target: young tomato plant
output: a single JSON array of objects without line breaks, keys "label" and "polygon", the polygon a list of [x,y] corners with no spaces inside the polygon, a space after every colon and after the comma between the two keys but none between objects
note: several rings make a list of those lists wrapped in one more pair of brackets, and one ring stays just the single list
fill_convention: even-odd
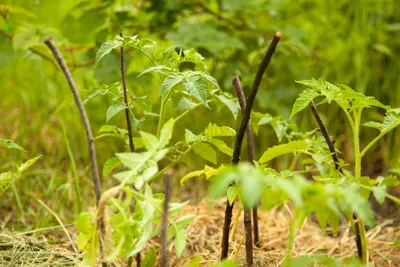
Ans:
[{"label": "young tomato plant", "polygon": [[[314,177],[316,180],[334,183],[345,181],[359,188],[359,192],[364,198],[368,199],[370,192],[373,192],[378,202],[382,204],[386,196],[398,204],[400,204],[398,199],[386,193],[386,187],[400,184],[399,180],[395,176],[390,176],[385,178],[381,177],[375,180],[362,175],[361,162],[363,157],[373,145],[385,135],[396,127],[400,125],[400,108],[392,109],[391,107],[384,105],[374,98],[356,92],[346,85],[336,85],[323,81],[313,79],[297,82],[308,88],[301,94],[294,104],[291,117],[308,106],[313,100],[319,97],[324,97],[323,103],[329,104],[333,101],[341,108],[345,115],[351,128],[353,136],[354,156],[354,171],[352,175],[349,171],[340,172],[337,167],[328,173]],[[365,230],[364,222],[361,218],[355,220],[355,226],[360,237],[361,255],[363,264],[368,264],[368,241]],[[377,107],[386,110],[386,115],[382,122],[369,121],[362,124],[362,113],[365,108]],[[380,131],[379,135],[372,140],[362,149],[360,142],[360,125],[374,128]]]},{"label": "young tomato plant", "polygon": [[[111,96],[112,102],[106,113],[106,125],[102,126],[96,139],[107,137],[117,137],[129,144],[131,152],[117,153],[103,165],[103,176],[113,173],[112,177],[120,183],[105,191],[102,195],[95,215],[84,211],[78,216],[77,225],[79,232],[79,249],[86,251],[84,262],[88,264],[95,264],[100,243],[96,233],[99,219],[104,217],[107,231],[103,242],[105,249],[104,262],[111,262],[121,258],[129,258],[141,252],[147,245],[149,239],[159,234],[164,200],[163,194],[153,194],[150,183],[163,175],[165,171],[180,162],[184,156],[193,150],[196,154],[213,163],[217,163],[216,153],[212,145],[225,154],[232,155],[232,150],[220,137],[231,137],[236,135],[234,130],[226,126],[220,126],[210,123],[202,134],[195,135],[189,129],[185,129],[185,140],[171,144],[175,123],[195,108],[202,106],[209,108],[211,103],[227,106],[235,117],[240,109],[237,102],[228,94],[222,92],[214,78],[205,72],[204,58],[193,49],[185,50],[175,47],[159,50],[154,50],[154,42],[147,39],[139,39],[138,36],[128,37],[117,36],[115,40],[104,42],[97,53],[96,64],[105,56],[117,48],[122,47],[144,55],[153,66],[143,71],[139,76],[155,73],[161,81],[160,94],[160,104],[157,111],[153,110],[153,104],[148,96],[137,96],[132,91],[124,90],[126,85],[124,79],[122,89],[120,83],[98,86],[84,99],[85,103],[101,95]],[[168,240],[173,239],[177,255],[181,255],[185,247],[186,237],[186,227],[195,216],[189,214],[179,218],[179,214],[188,202],[178,204],[170,203],[168,213]],[[130,141],[129,131],[107,123],[122,111],[127,111],[132,118],[133,150]],[[146,117],[158,117],[158,126],[154,134],[142,130]],[[181,99],[175,109],[175,113],[180,113],[174,118],[165,118],[171,99]],[[189,70],[181,70],[181,64],[191,62],[194,68]],[[170,162],[162,169],[158,168],[161,160]],[[121,165],[126,169],[115,173],[116,168]]]}]

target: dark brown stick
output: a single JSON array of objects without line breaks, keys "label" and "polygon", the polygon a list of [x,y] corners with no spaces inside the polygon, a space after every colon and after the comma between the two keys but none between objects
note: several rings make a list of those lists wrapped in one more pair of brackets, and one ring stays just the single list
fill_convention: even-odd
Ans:
[{"label": "dark brown stick", "polygon": [[[126,81],[125,77],[124,68],[124,49],[122,45],[120,48],[120,69],[122,81],[124,97],[124,101],[126,105],[125,113],[126,117],[127,126],[129,143],[130,151],[134,153],[134,145],[132,135],[132,131],[131,127],[129,111],[128,107],[129,103],[127,93]],[[122,31],[119,36],[123,37]]]},{"label": "dark brown stick", "polygon": [[[130,152],[134,152],[135,149],[133,141],[131,126],[129,110],[128,106],[129,104],[127,92],[126,80],[125,76],[124,67],[124,49],[122,45],[120,48],[120,69],[123,88],[124,100],[126,106],[125,113],[126,120],[128,133]],[[136,267],[140,267],[141,263],[140,251],[136,256]],[[132,265],[131,264],[132,259],[130,257],[128,261],[128,266]],[[123,37],[122,31],[119,36]]]},{"label": "dark brown stick", "polygon": [[253,252],[252,230],[251,219],[251,209],[246,207],[244,207],[244,222],[245,234],[246,240],[245,239],[246,256],[247,267],[251,267],[254,265]]},{"label": "dark brown stick", "polygon": [[[250,122],[249,123],[246,129],[246,134],[248,149],[248,160],[250,164],[254,165],[255,153],[254,143],[253,139],[253,135]],[[232,83],[235,89],[238,98],[242,113],[244,112],[246,105],[246,100],[243,91],[239,76],[235,76],[232,81]],[[259,246],[260,244],[259,236],[258,217],[258,212],[257,207],[252,208],[253,216],[253,221],[254,241],[254,245]]]},{"label": "dark brown stick", "polygon": [[169,172],[168,171],[165,175],[164,183],[165,191],[165,198],[164,202],[162,219],[161,226],[161,236],[160,241],[161,253],[160,266],[163,267],[167,267],[167,237],[168,223],[168,219],[169,203],[171,195],[170,176],[171,176]]},{"label": "dark brown stick", "polygon": [[[244,210],[244,222],[246,241],[246,255],[248,267],[253,265],[253,255],[252,232],[251,219],[250,209],[246,208]],[[246,103],[245,98],[239,76],[235,76],[232,81],[234,87],[237,95],[242,112],[244,112]],[[251,127],[250,122],[247,126],[246,130],[248,149],[248,160],[250,164],[254,165],[254,145]],[[254,239],[256,245],[258,242],[258,218],[253,216],[254,230]],[[253,207],[253,215],[257,213],[257,207]]]},{"label": "dark brown stick", "polygon": [[[47,38],[43,41],[48,47],[51,51],[53,55],[58,63],[66,78],[72,92],[74,96],[75,102],[79,110],[81,118],[83,122],[85,128],[89,150],[90,155],[92,164],[92,173],[95,192],[96,206],[98,206],[101,194],[101,184],[97,161],[95,148],[93,135],[90,127],[90,123],[77,89],[76,85],[70,72],[58,49],[54,43],[51,38]],[[103,245],[105,233],[104,222],[102,217],[99,222],[100,249],[101,257],[102,259],[104,255]],[[107,266],[106,263],[102,263],[103,266]]]},{"label": "dark brown stick", "polygon": [[[249,122],[251,110],[263,75],[275,51],[277,45],[281,37],[281,33],[277,32],[274,36],[262,61],[260,65],[254,81],[250,95],[247,102],[245,111],[243,114],[241,123],[240,128],[236,137],[236,141],[233,154],[232,162],[235,166],[240,160],[241,149],[245,131]],[[229,237],[230,225],[232,217],[233,204],[230,206],[228,200],[225,212],[222,241],[221,242],[221,259],[227,258],[229,247]]]},{"label": "dark brown stick", "polygon": [[328,146],[330,151],[332,154],[332,160],[334,161],[335,169],[343,173],[341,168],[340,168],[338,155],[336,150],[334,146],[334,143],[329,134],[323,122],[313,101],[312,100],[310,104],[309,104],[313,114],[319,126],[321,132]]},{"label": "dark brown stick", "polygon": [[[332,158],[334,162],[335,168],[337,170],[343,174],[343,170],[341,168],[339,164],[339,160],[336,149],[335,149],[333,140],[331,138],[324,124],[318,111],[316,106],[313,101],[310,103],[310,107],[315,118],[319,126],[321,132],[328,146],[330,151],[332,154]],[[356,243],[358,255],[359,258],[362,259],[362,245],[360,231],[359,224],[356,223],[355,226]],[[353,218],[355,222],[358,218],[356,214],[353,214]]]}]

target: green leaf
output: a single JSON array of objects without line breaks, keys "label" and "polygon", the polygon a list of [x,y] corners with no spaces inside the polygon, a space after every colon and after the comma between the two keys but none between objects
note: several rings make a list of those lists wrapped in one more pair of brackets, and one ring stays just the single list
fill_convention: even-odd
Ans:
[{"label": "green leaf", "polygon": [[193,148],[194,152],[198,155],[202,157],[204,159],[214,164],[218,163],[217,162],[217,158],[215,150],[209,145],[205,143],[201,142],[199,143],[197,143]]},{"label": "green leaf", "polygon": [[288,143],[271,147],[267,149],[262,156],[259,161],[260,164],[267,162],[277,157],[285,154],[292,153],[298,150],[302,150],[306,149],[307,145],[308,144],[304,141],[300,140],[295,140],[297,141],[292,141]]},{"label": "green leaf", "polygon": [[88,235],[92,233],[94,225],[94,218],[92,214],[88,212],[82,212],[77,216],[76,223],[77,230],[81,233]]},{"label": "green leaf", "polygon": [[109,159],[105,162],[105,163],[103,167],[103,173],[102,171],[103,177],[105,177],[113,170],[122,163],[120,161],[117,157],[113,157]]},{"label": "green leaf", "polygon": [[237,100],[234,100],[230,99],[223,95],[217,95],[216,97],[224,104],[226,105],[231,112],[235,119],[236,119],[239,112],[240,108],[239,104]]},{"label": "green leaf", "polygon": [[166,122],[161,130],[160,135],[160,148],[163,148],[168,145],[172,137],[174,126],[175,121],[172,119],[170,119],[170,120]]},{"label": "green leaf", "polygon": [[183,97],[175,109],[178,110],[184,110],[191,109],[197,106],[198,105],[194,103],[188,99],[184,97]]},{"label": "green leaf", "polygon": [[373,193],[375,197],[379,204],[383,204],[384,201],[386,196],[386,185],[380,185],[382,186],[373,187]]},{"label": "green leaf", "polygon": [[0,174],[0,197],[2,196],[9,187],[9,186],[15,182],[15,178],[12,172],[10,171],[8,171]]},{"label": "green leaf", "polygon": [[182,254],[185,248],[186,244],[186,235],[187,237],[186,231],[185,229],[175,228],[175,233],[176,231],[174,243],[177,256],[180,257]]},{"label": "green leaf", "polygon": [[122,42],[117,40],[110,40],[103,43],[102,44],[98,51],[96,55],[96,59],[95,64],[97,67],[98,62],[106,55],[108,54],[114,49],[122,45]]},{"label": "green leaf", "polygon": [[209,107],[207,101],[207,90],[206,92],[207,87],[206,82],[200,77],[202,76],[198,76],[186,75],[183,81],[183,84],[187,91],[194,97],[207,107]]},{"label": "green leaf", "polygon": [[217,88],[220,88],[218,84],[218,83],[215,78],[214,78],[208,74],[204,72],[198,72],[196,71],[192,73],[199,75],[204,79],[212,84]]},{"label": "green leaf", "polygon": [[155,72],[160,74],[164,74],[164,75],[169,73],[176,72],[176,69],[171,68],[163,65],[156,65],[158,66],[153,66],[149,68],[148,68],[138,75],[137,77],[139,77],[143,75],[151,72]]},{"label": "green leaf", "polygon": [[304,91],[303,91],[296,100],[294,105],[293,106],[292,111],[290,117],[291,118],[297,113],[304,109],[308,107],[312,100],[320,95],[317,91],[309,89],[308,89]]},{"label": "green leaf", "polygon": [[215,124],[209,123],[207,127],[204,132],[204,135],[208,137],[228,136],[232,136],[230,137],[236,136],[236,131],[231,128],[227,126],[218,126]]},{"label": "green leaf", "polygon": [[182,185],[188,180],[192,178],[197,177],[203,174],[205,172],[202,170],[198,170],[196,171],[190,172],[185,175],[180,181],[181,186]]},{"label": "green leaf", "polygon": [[124,102],[116,102],[109,107],[106,112],[106,122],[107,122],[113,117],[121,111],[127,108]]},{"label": "green leaf", "polygon": [[38,156],[34,158],[30,159],[24,163],[17,167],[18,172],[21,173],[23,172],[35,163],[41,156],[40,154],[39,156]]},{"label": "green leaf", "polygon": [[4,146],[11,149],[16,149],[22,151],[27,152],[26,150],[17,144],[13,141],[9,139],[0,139],[0,146]]},{"label": "green leaf", "polygon": [[183,76],[177,75],[171,75],[166,78],[163,83],[160,90],[161,94],[167,93],[168,92],[174,87],[183,81]]},{"label": "green leaf", "polygon": [[141,266],[146,267],[153,267],[155,264],[157,257],[157,252],[155,247],[151,247],[141,262]]},{"label": "green leaf", "polygon": [[191,214],[187,214],[181,217],[176,220],[175,221],[174,223],[180,228],[186,227],[188,225],[194,220],[195,217],[196,219],[196,215]]},{"label": "green leaf", "polygon": [[198,135],[193,134],[190,130],[186,129],[185,130],[185,142],[188,144],[199,141],[202,139],[202,134]]},{"label": "green leaf", "polygon": [[227,145],[224,141],[217,139],[211,139],[206,141],[212,144],[216,147],[223,153],[228,155],[231,156],[233,155],[233,149],[227,146]]},{"label": "green leaf", "polygon": [[236,198],[239,192],[238,187],[236,186],[230,186],[227,191],[227,198],[229,202],[230,205],[232,205]]}]

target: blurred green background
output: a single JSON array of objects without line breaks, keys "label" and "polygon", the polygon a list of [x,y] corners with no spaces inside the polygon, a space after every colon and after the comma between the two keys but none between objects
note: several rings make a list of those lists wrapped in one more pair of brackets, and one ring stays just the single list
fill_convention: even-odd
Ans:
[{"label": "blurred green background", "polygon": [[[82,96],[87,95],[91,88],[120,81],[119,54],[115,51],[104,58],[95,69],[94,62],[96,53],[102,42],[112,39],[122,31],[126,36],[139,34],[139,38],[148,38],[157,42],[157,47],[162,48],[175,44],[188,48],[194,48],[205,57],[208,70],[218,81],[223,91],[234,93],[231,83],[232,76],[240,74],[247,95],[260,61],[275,31],[282,31],[283,38],[262,83],[255,108],[258,111],[288,118],[295,98],[302,90],[294,81],[313,77],[335,83],[346,84],[358,91],[375,97],[383,103],[395,107],[400,107],[400,0],[213,0],[198,1],[184,0],[132,1],[104,0],[85,1],[79,0],[1,0],[0,9],[0,138],[12,139],[29,151],[26,153],[0,148],[0,171],[8,170],[14,165],[39,154],[43,156],[25,178],[5,194],[0,205],[0,215],[11,214],[11,220],[35,220],[33,227],[43,227],[53,218],[39,207],[35,199],[45,199],[62,218],[74,219],[70,211],[75,209],[71,165],[66,149],[62,127],[64,122],[76,160],[87,205],[93,205],[88,154],[81,121],[65,79],[56,68],[50,52],[41,42],[50,35],[59,46],[72,71]],[[398,130],[386,136],[364,160],[364,174],[375,176],[399,168],[400,136]],[[151,75],[136,77],[151,64],[139,53],[129,51],[127,57],[127,77],[128,87],[132,94],[138,97],[147,95],[157,111],[160,81]],[[183,139],[184,127],[195,133],[201,132],[209,122],[236,127],[236,122],[228,110],[211,106],[211,110],[201,107],[179,123],[175,139]],[[351,161],[349,130],[339,109],[333,105],[321,107],[321,112],[330,132],[335,138],[342,157]],[[105,113],[111,100],[104,97],[86,104],[94,134],[105,121]],[[96,142],[100,166],[115,153],[126,150],[124,142],[107,137]],[[274,133],[269,127],[262,127],[256,139],[257,157],[270,146],[279,143]],[[317,127],[310,112],[303,112],[290,121],[298,124],[301,130],[306,131]],[[155,118],[147,117],[142,128],[153,133],[158,125]],[[376,131],[365,128],[361,135],[364,144],[377,135]],[[365,120],[383,118],[384,114],[376,110],[365,114]],[[124,115],[114,117],[112,123],[124,127]],[[203,168],[204,162],[197,157],[192,162],[193,167]],[[230,158],[222,158],[222,163],[228,163]],[[174,116],[172,108],[167,117]]]}]

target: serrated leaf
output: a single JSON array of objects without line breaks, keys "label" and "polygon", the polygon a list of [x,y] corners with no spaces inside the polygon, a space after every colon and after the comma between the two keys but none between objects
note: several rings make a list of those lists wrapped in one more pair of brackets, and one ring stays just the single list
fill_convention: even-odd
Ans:
[{"label": "serrated leaf", "polygon": [[109,107],[106,112],[106,122],[107,122],[113,117],[121,111],[127,108],[124,102],[116,102]]},{"label": "serrated leaf", "polygon": [[232,205],[236,198],[239,192],[238,187],[236,186],[230,186],[227,191],[227,198],[229,202],[230,205]]},{"label": "serrated leaf", "polygon": [[16,149],[22,151],[27,152],[26,150],[17,144],[12,140],[8,139],[0,139],[0,146],[4,146],[11,149]]},{"label": "serrated leaf", "polygon": [[218,163],[217,162],[217,158],[215,150],[209,145],[205,143],[201,142],[199,143],[197,143],[193,148],[194,152],[198,155],[202,157],[204,159],[214,164]]},{"label": "serrated leaf", "polygon": [[201,133],[200,135],[196,135],[191,132],[190,130],[186,129],[185,130],[185,142],[188,144],[199,141],[199,139],[200,141],[202,137]]},{"label": "serrated leaf", "polygon": [[175,121],[172,119],[170,119],[170,120],[166,122],[161,130],[160,135],[160,148],[163,148],[168,145],[172,137],[174,126]]},{"label": "serrated leaf", "polygon": [[303,91],[296,100],[294,105],[293,106],[292,111],[290,117],[291,118],[297,113],[304,109],[308,107],[312,100],[320,95],[317,91],[309,89],[308,89],[304,91]]},{"label": "serrated leaf", "polygon": [[207,103],[207,90],[206,92],[207,87],[206,82],[200,77],[202,76],[193,76],[189,75],[184,78],[183,83],[184,86],[187,91],[194,97],[207,107],[209,107]]},{"label": "serrated leaf", "polygon": [[240,110],[240,108],[239,104],[237,100],[236,101],[228,98],[226,96],[222,95],[217,95],[216,97],[224,104],[226,105],[231,112],[235,119],[236,119],[238,114]]},{"label": "serrated leaf", "polygon": [[102,44],[98,51],[96,55],[96,59],[95,64],[97,67],[98,62],[106,55],[108,54],[114,49],[122,45],[122,42],[117,40],[110,40],[103,43]]},{"label": "serrated leaf", "polygon": [[146,267],[153,267],[155,264],[157,257],[157,252],[155,248],[156,247],[151,247],[149,251],[147,252],[145,256],[141,262],[141,266]]},{"label": "serrated leaf", "polygon": [[192,108],[197,106],[198,105],[194,103],[188,99],[184,97],[183,97],[175,109],[178,110],[183,110],[192,109]]},{"label": "serrated leaf", "polygon": [[34,158],[30,159],[24,163],[19,166],[18,167],[17,169],[19,173],[23,172],[35,163],[41,156],[40,154],[39,156],[38,156]]},{"label": "serrated leaf", "polygon": [[113,157],[109,159],[105,162],[105,163],[103,167],[103,172],[102,170],[103,177],[105,177],[113,170],[118,166],[121,164],[121,163],[117,157]]},{"label": "serrated leaf", "polygon": [[383,204],[384,201],[386,196],[386,185],[380,185],[382,186],[373,187],[373,192],[374,196],[378,202],[379,204]]},{"label": "serrated leaf", "polygon": [[182,254],[185,248],[186,244],[186,238],[187,236],[186,231],[185,229],[175,228],[175,237],[174,244],[177,256],[180,257]]},{"label": "serrated leaf", "polygon": [[166,78],[163,83],[160,90],[161,94],[164,94],[170,91],[171,90],[177,85],[182,82],[183,78],[183,76],[177,75],[171,75]]},{"label": "serrated leaf", "polygon": [[233,155],[233,149],[227,146],[227,145],[224,141],[217,139],[211,139],[206,141],[212,144],[216,147],[223,153],[228,155],[231,156]]},{"label": "serrated leaf", "polygon": [[306,149],[307,145],[308,144],[304,141],[300,140],[295,140],[297,141],[292,141],[288,143],[271,147],[266,150],[258,162],[261,164],[269,161],[275,158],[276,157],[286,154],[295,152],[297,150],[301,150]]},{"label": "serrated leaf", "polygon": [[192,214],[187,214],[183,216],[178,218],[174,223],[180,228],[186,227],[188,225],[196,218],[196,215]]},{"label": "serrated leaf", "polygon": [[202,170],[198,170],[196,171],[190,172],[185,175],[180,181],[181,186],[182,185],[188,180],[192,178],[197,177],[203,174],[205,172]]},{"label": "serrated leaf", "polygon": [[204,132],[204,135],[208,137],[228,136],[232,136],[230,137],[236,136],[236,131],[231,128],[227,126],[218,126],[215,124],[209,123],[207,127]]},{"label": "serrated leaf", "polygon": [[0,174],[0,197],[2,196],[12,183],[14,183],[15,179],[15,178],[12,172],[10,171],[8,171]]},{"label": "serrated leaf", "polygon": [[172,68],[162,65],[156,65],[158,66],[153,66],[148,68],[138,75],[137,77],[139,77],[145,74],[152,72],[160,73],[161,74],[165,74],[163,75],[173,72],[177,71],[176,70]]}]

